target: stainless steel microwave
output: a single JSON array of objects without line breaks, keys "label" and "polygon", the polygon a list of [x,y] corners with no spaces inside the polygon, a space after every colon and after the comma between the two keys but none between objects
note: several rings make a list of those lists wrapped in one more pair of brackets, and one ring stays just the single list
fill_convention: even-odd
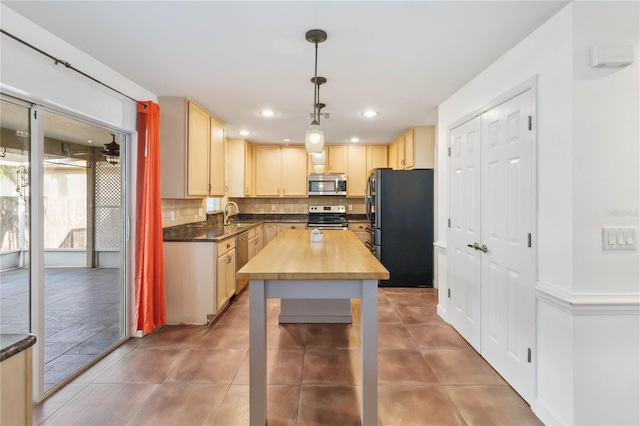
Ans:
[{"label": "stainless steel microwave", "polygon": [[345,174],[310,174],[308,182],[308,195],[338,195],[347,196],[347,179]]}]

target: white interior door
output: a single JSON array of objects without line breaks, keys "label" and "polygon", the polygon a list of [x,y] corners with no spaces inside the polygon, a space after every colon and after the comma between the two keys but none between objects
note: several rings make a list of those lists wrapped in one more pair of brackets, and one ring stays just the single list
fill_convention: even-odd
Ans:
[{"label": "white interior door", "polygon": [[481,168],[482,172],[481,207],[481,244],[486,246],[486,252],[479,251],[482,261],[482,356],[530,403],[534,395],[535,372],[531,358],[534,344],[535,326],[534,294],[533,289],[535,277],[533,249],[529,246],[533,227],[533,134],[530,121],[533,114],[534,98],[533,90],[528,90],[482,115],[482,143]]},{"label": "white interior door", "polygon": [[480,284],[481,276],[481,252],[470,246],[481,240],[480,227],[480,194],[481,174],[480,170],[481,152],[481,119],[479,116],[450,131],[450,210],[451,228],[449,245],[450,251],[449,295],[450,299],[450,322],[465,339],[479,352],[481,351],[481,308]]}]

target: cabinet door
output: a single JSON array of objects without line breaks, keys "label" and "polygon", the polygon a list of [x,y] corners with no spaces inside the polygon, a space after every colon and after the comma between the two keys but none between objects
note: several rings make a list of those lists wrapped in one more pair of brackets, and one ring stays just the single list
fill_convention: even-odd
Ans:
[{"label": "cabinet door", "polygon": [[332,146],[328,146],[328,158],[327,156],[328,164],[327,171],[331,173],[347,173],[347,161],[348,155],[347,146],[341,145],[334,145]]},{"label": "cabinet door", "polygon": [[244,172],[244,193],[247,198],[253,194],[253,184],[252,179],[253,175],[252,170],[252,144],[245,140]]},{"label": "cabinet door", "polygon": [[371,170],[377,168],[384,168],[388,167],[387,163],[388,153],[388,147],[385,145],[373,145],[371,146],[367,146],[367,173]]},{"label": "cabinet door", "polygon": [[257,196],[270,196],[275,197],[280,196],[280,181],[281,153],[280,146],[254,145],[255,157],[255,191]]},{"label": "cabinet door", "polygon": [[277,236],[278,231],[277,224],[273,223],[268,223],[264,225],[264,245],[268,244],[271,241]]},{"label": "cabinet door", "polygon": [[388,156],[388,166],[395,170],[397,170],[397,150],[398,146],[397,145],[397,141],[395,141],[389,145]]},{"label": "cabinet door", "polygon": [[347,187],[347,196],[352,197],[363,197],[367,179],[366,158],[366,146],[349,146],[348,149],[349,156],[348,156]]},{"label": "cabinet door", "polygon": [[188,109],[188,144],[187,151],[188,162],[187,171],[187,195],[205,197],[209,195],[209,156],[210,134],[210,115],[205,111],[193,103],[189,102]]},{"label": "cabinet door", "polygon": [[307,170],[307,155],[304,147],[283,147],[282,152],[282,196],[306,196],[308,179]]},{"label": "cabinet door", "polygon": [[253,236],[255,237],[249,239],[248,242],[248,260],[251,260],[257,253],[257,237]]},{"label": "cabinet door", "polygon": [[348,226],[350,231],[354,232],[354,233],[362,243],[366,245],[366,242],[368,238],[368,234],[366,230],[366,223],[350,223]]},{"label": "cabinet door", "polygon": [[225,140],[224,127],[219,121],[212,117],[210,119],[211,134],[209,168],[209,181],[210,185],[209,190],[209,196],[216,197],[223,197],[226,191],[225,184],[225,149],[224,144]]},{"label": "cabinet door", "polygon": [[217,258],[216,283],[216,296],[217,294],[216,303],[216,312],[218,311],[227,303],[228,299],[226,288],[227,266],[229,259],[227,252]]},{"label": "cabinet door", "polygon": [[413,129],[411,129],[404,134],[404,169],[412,169],[414,166],[415,156],[414,133]]},{"label": "cabinet door", "polygon": [[402,170],[406,169],[405,168],[405,143],[404,136],[402,136],[397,139],[397,169]]},{"label": "cabinet door", "polygon": [[235,291],[236,277],[235,279],[236,271],[235,267],[236,263],[236,254],[235,249],[227,253],[227,261],[225,275],[225,283],[227,300],[231,298],[235,295]]}]

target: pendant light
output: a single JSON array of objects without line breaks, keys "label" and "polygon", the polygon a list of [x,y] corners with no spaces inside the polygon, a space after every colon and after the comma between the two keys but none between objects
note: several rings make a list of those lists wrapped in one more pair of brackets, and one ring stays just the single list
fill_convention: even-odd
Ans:
[{"label": "pendant light", "polygon": [[324,149],[324,137],[322,129],[319,124],[318,119],[318,115],[317,94],[319,85],[317,75],[317,58],[318,44],[326,41],[327,35],[325,31],[317,29],[307,31],[306,36],[306,40],[315,44],[315,60],[314,77],[312,81],[314,85],[314,105],[313,120],[310,126],[308,127],[305,138],[305,149],[308,154],[321,153]]},{"label": "pendant light", "polygon": [[107,162],[111,164],[118,164],[120,160],[120,147],[115,140],[116,135],[112,133],[112,142],[108,144],[104,144],[104,148],[103,153],[105,156]]}]

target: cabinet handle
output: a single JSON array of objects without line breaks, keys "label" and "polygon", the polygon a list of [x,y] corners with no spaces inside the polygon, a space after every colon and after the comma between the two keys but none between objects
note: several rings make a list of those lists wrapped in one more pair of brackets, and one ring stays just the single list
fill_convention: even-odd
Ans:
[{"label": "cabinet handle", "polygon": [[227,263],[228,265],[231,261],[231,256],[229,255],[227,255]]},{"label": "cabinet handle", "polygon": [[296,229],[296,226],[295,225],[291,225],[290,229],[291,228],[292,229]]},{"label": "cabinet handle", "polygon": [[227,243],[226,247],[227,249],[230,248],[230,243]]}]

